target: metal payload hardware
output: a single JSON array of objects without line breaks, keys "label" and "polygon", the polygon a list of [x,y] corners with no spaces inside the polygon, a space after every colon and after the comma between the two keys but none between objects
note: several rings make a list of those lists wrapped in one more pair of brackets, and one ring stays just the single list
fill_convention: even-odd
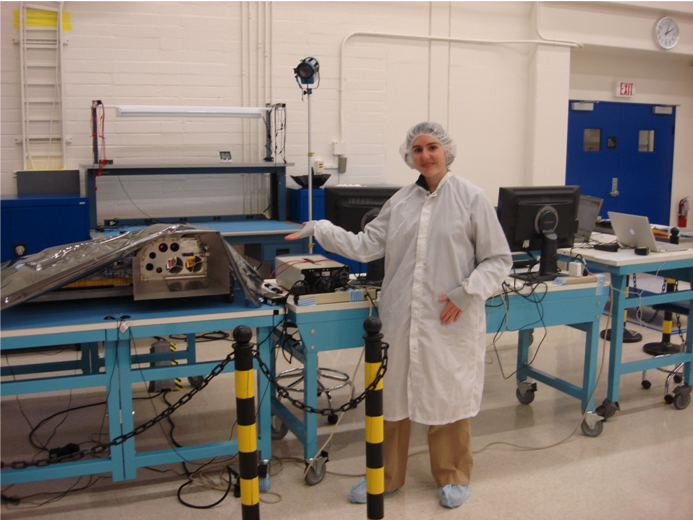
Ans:
[{"label": "metal payload hardware", "polygon": [[135,300],[212,295],[229,293],[230,276],[228,256],[224,248],[223,240],[217,232],[198,234],[166,236],[148,244],[139,251],[133,261],[133,283]]},{"label": "metal payload hardware", "polygon": [[310,294],[331,292],[348,284],[349,280],[349,270],[348,266],[320,255],[284,255],[276,257],[275,263],[276,280],[279,285],[297,294]]}]

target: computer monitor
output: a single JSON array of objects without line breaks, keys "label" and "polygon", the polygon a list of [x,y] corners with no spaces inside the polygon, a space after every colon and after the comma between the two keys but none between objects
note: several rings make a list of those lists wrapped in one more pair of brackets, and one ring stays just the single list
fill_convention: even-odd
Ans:
[{"label": "computer monitor", "polygon": [[559,274],[557,262],[557,248],[562,247],[572,247],[578,223],[578,210],[580,194],[580,186],[543,186],[539,187],[500,187],[499,192],[497,215],[512,252],[521,252],[540,251],[539,273],[530,273],[521,277],[535,281],[547,281],[556,278]]},{"label": "computer monitor", "polygon": [[[376,217],[385,202],[402,187],[399,186],[380,185],[382,186],[328,186],[324,188],[325,218],[336,225],[354,233],[359,233],[369,221]],[[381,283],[384,276],[384,258],[367,263],[366,283],[374,285]]]},{"label": "computer monitor", "polygon": [[596,197],[581,194],[580,197],[578,211],[578,226],[576,234],[576,241],[585,243],[588,242],[596,224],[603,201],[603,199]]}]

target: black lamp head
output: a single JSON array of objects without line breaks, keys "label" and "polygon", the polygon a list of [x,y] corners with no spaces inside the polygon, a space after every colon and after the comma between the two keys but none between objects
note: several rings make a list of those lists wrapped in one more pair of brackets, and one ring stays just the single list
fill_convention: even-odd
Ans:
[{"label": "black lamp head", "polygon": [[315,77],[319,72],[319,63],[314,57],[305,57],[294,70],[296,78],[304,85],[311,85],[315,82]]}]

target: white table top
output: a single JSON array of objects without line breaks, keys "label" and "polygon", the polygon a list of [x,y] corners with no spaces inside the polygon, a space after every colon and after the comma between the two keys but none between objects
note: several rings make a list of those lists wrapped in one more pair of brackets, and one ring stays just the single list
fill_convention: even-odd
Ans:
[{"label": "white table top", "polygon": [[[587,261],[596,262],[606,265],[619,266],[664,263],[677,260],[693,260],[693,248],[682,251],[661,252],[652,252],[648,255],[636,255],[633,249],[629,248],[621,248],[616,252],[612,252],[597,250],[579,245],[572,248],[562,248],[557,251],[560,254],[574,258],[579,256]],[[601,243],[613,243],[616,236],[603,233],[593,233],[591,239]]]}]

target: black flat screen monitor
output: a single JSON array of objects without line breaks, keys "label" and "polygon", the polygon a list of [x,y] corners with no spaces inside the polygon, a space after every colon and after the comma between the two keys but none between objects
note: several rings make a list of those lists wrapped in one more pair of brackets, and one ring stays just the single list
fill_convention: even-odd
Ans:
[{"label": "black flat screen monitor", "polygon": [[[385,202],[402,187],[396,186],[380,185],[382,186],[329,186],[324,188],[325,218],[334,224],[356,234],[363,230],[366,224],[376,217]],[[376,285],[382,282],[384,274],[384,258],[367,263],[366,283]]]},{"label": "black flat screen monitor", "polygon": [[576,240],[584,243],[588,242],[594,229],[596,223],[599,217],[599,213],[603,202],[603,199],[586,195],[581,195],[578,210],[578,228],[576,234]]},{"label": "black flat screen monitor", "polygon": [[329,186],[324,188],[325,218],[336,225],[354,233],[359,233],[363,228],[362,222],[367,215],[374,216],[388,199],[402,187],[399,186]]},{"label": "black flat screen monitor", "polygon": [[531,273],[521,277],[535,281],[545,281],[554,279],[559,273],[557,262],[557,248],[572,247],[578,223],[578,210],[580,195],[580,186],[544,186],[540,187],[502,187],[499,191],[497,214],[511,251],[516,252],[540,251],[540,266],[539,273]]}]

